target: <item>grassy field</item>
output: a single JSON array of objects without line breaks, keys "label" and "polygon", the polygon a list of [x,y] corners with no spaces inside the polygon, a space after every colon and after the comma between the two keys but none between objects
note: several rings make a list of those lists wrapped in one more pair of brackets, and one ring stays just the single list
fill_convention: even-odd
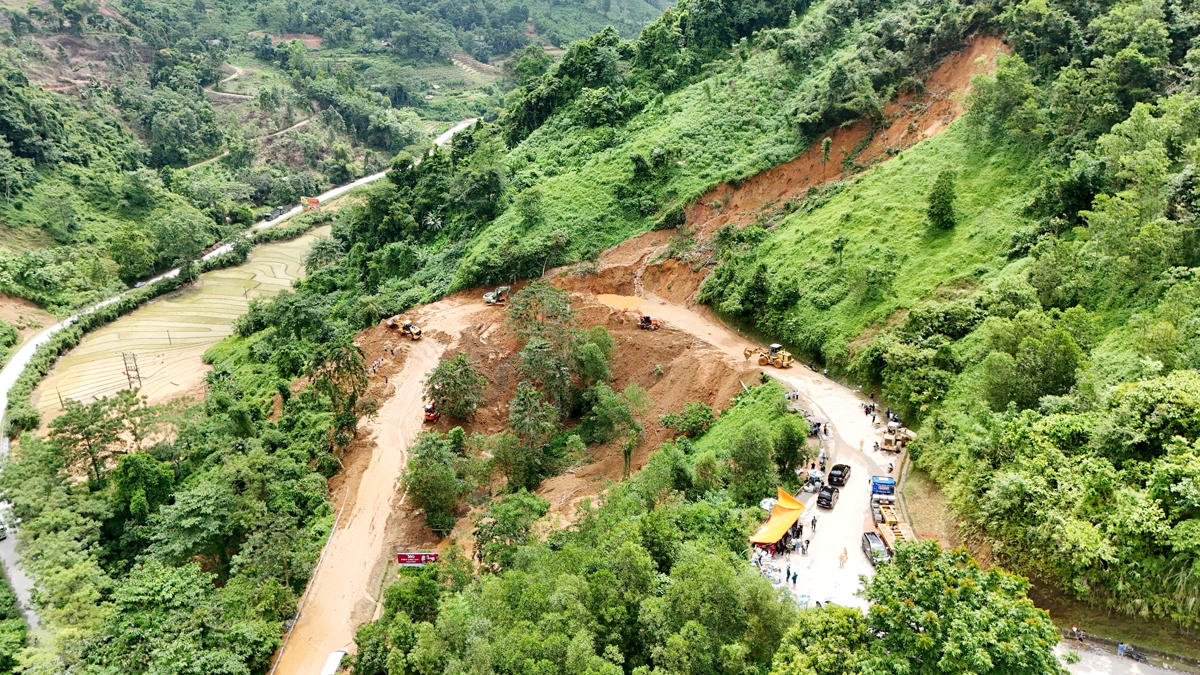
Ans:
[{"label": "grassy field", "polygon": [[[1022,214],[1031,188],[1023,159],[1006,150],[992,150],[972,141],[965,121],[959,120],[946,131],[847,181],[825,204],[810,211],[801,210],[787,218],[760,247],[764,261],[773,271],[793,274],[806,289],[842,286],[843,299],[818,315],[833,339],[849,338],[942,289],[973,289],[1000,273],[1009,262],[1005,256],[1013,232],[1031,224]],[[926,215],[927,194],[938,173],[948,167],[957,171],[957,227],[948,232],[930,228]],[[889,290],[878,299],[865,298],[858,279],[867,264],[889,269],[896,274]],[[835,257],[830,244],[838,236],[849,238],[842,255]]]}]

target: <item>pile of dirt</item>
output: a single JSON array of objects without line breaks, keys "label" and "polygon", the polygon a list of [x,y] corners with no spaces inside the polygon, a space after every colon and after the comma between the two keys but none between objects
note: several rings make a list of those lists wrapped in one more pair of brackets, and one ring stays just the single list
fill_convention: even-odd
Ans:
[{"label": "pile of dirt", "polygon": [[0,319],[18,330],[18,340],[17,345],[10,349],[10,353],[40,330],[58,323],[58,319],[28,300],[7,295],[0,293]]},{"label": "pile of dirt", "polygon": [[[598,301],[593,289],[604,287],[593,278],[590,289],[584,277],[562,277],[554,282],[571,292],[581,330],[603,325],[617,341],[610,385],[619,391],[634,383],[648,391],[651,407],[641,418],[646,438],[631,460],[631,471],[642,469],[662,443],[674,437],[674,431],[660,427],[658,420],[664,414],[680,411],[687,402],[700,401],[716,409],[726,408],[743,384],[758,381],[758,370],[735,362],[701,340],[668,324],[656,331],[640,330],[633,319],[617,317],[614,309]],[[463,292],[438,303],[409,311],[403,316],[425,328],[423,341],[434,340],[447,346],[441,358],[464,352],[477,364],[488,382],[483,404],[473,419],[465,422],[445,417],[422,428],[444,432],[461,425],[468,434],[493,434],[506,430],[510,401],[522,379],[518,371],[520,340],[505,323],[506,311],[500,307],[486,307],[479,302],[480,291]],[[598,497],[608,485],[624,478],[624,459],[618,442],[591,447],[588,456],[562,474],[546,480],[537,492],[550,502],[555,523],[571,522],[581,499]],[[400,503],[388,521],[386,551],[432,549],[457,540],[470,556],[473,517],[480,508],[461,507],[456,530],[443,541],[425,526],[423,515],[410,504]],[[385,406],[399,384],[392,378],[405,369],[404,355],[414,344],[382,323],[361,333],[355,343],[363,349],[368,364],[375,364],[370,393]],[[334,502],[354,504],[360,500],[356,490],[376,451],[376,437],[362,433],[342,457],[345,469],[329,483]],[[445,307],[478,307],[454,334],[445,332]],[[487,490],[474,501],[486,504]],[[395,424],[392,420],[379,419],[372,424]],[[578,280],[575,284],[558,283],[566,279]],[[490,489],[499,488],[499,479]]]},{"label": "pile of dirt", "polygon": [[964,112],[964,104],[974,76],[995,71],[997,54],[1012,52],[998,36],[976,36],[966,48],[948,57],[925,79],[922,94],[902,96],[884,107],[887,129],[877,129],[871,121],[865,120],[832,130],[828,135],[831,140],[831,151],[827,160],[819,140],[797,158],[733,185],[724,183],[715,186],[686,210],[686,228],[703,240],[722,226],[729,224],[746,225],[760,218],[773,207],[787,200],[801,197],[810,187],[843,178],[848,167],[852,172],[881,161],[944,130]]}]

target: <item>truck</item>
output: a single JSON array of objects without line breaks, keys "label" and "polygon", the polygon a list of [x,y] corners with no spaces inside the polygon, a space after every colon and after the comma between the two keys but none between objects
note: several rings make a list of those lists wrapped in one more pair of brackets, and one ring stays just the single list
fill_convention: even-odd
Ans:
[{"label": "truck", "polygon": [[872,490],[872,495],[893,495],[895,492],[895,479],[889,476],[873,476],[871,480]]},{"label": "truck", "polygon": [[889,551],[894,554],[898,544],[902,543],[917,542],[917,536],[910,526],[901,522],[883,523],[877,524],[877,529]]}]

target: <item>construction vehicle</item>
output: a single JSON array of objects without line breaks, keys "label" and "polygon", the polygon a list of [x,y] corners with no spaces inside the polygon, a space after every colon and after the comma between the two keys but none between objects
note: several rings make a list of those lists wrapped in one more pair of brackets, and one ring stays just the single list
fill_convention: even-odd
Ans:
[{"label": "construction vehicle", "polygon": [[400,329],[402,336],[411,338],[414,342],[422,338],[422,329],[405,318],[401,317],[391,317],[384,323],[389,330],[393,330]]},{"label": "construction vehicle", "polygon": [[895,479],[889,476],[873,476],[871,480],[872,491],[872,495],[895,495]]},{"label": "construction vehicle", "polygon": [[760,347],[748,348],[744,349],[744,356],[747,361],[753,354],[759,354],[758,363],[761,366],[771,365],[775,367],[783,369],[790,368],[795,362],[791,353],[783,349],[781,344],[770,344],[768,351]]},{"label": "construction vehicle", "polygon": [[401,332],[402,336],[410,337],[412,341],[417,341],[421,339],[422,335],[422,329],[418,326],[408,321],[404,321],[401,327]]},{"label": "construction vehicle", "polygon": [[888,423],[887,432],[883,437],[880,449],[886,452],[900,453],[904,451],[908,442],[915,439],[915,433],[908,429],[893,421]]},{"label": "construction vehicle", "polygon": [[436,410],[434,404],[430,403],[424,406],[424,421],[428,423],[431,422],[436,422],[441,418],[441,413]]},{"label": "construction vehicle", "polygon": [[484,294],[483,299],[489,305],[493,305],[504,304],[508,301],[511,290],[510,286],[501,286],[490,292]]},{"label": "construction vehicle", "polygon": [[610,315],[611,318],[615,318],[619,323],[624,323],[624,318],[626,314],[634,314],[638,316],[637,327],[644,330],[658,330],[661,324],[660,320],[652,316],[647,315],[636,309],[625,308],[618,311],[613,311]]},{"label": "construction vehicle", "polygon": [[898,544],[903,543],[916,542],[918,539],[912,528],[907,524],[900,522],[884,522],[877,525],[877,529],[889,551],[894,554]]}]

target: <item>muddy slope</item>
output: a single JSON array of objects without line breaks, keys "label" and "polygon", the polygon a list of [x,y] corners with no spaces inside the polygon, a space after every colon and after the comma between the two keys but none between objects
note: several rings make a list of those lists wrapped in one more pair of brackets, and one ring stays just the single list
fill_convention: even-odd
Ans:
[{"label": "muddy slope", "polygon": [[965,111],[964,106],[974,76],[994,71],[997,55],[1012,52],[997,36],[978,36],[963,50],[948,57],[924,80],[922,93],[903,95],[884,107],[885,128],[876,128],[871,121],[865,120],[835,129],[830,133],[831,153],[826,161],[820,141],[816,142],[797,158],[733,185],[723,183],[714,187],[687,209],[686,228],[703,240],[725,224],[745,225],[759,218],[773,206],[789,199],[802,196],[810,187],[845,177],[849,173],[881,161],[944,130]]}]

